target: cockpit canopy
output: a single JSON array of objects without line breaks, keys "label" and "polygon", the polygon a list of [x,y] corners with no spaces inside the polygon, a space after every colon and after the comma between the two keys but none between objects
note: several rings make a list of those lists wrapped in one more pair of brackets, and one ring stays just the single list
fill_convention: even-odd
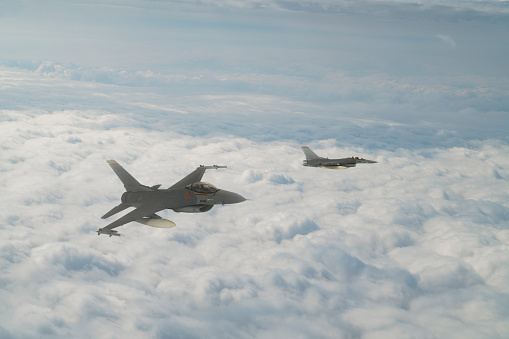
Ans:
[{"label": "cockpit canopy", "polygon": [[218,190],[215,186],[209,183],[205,182],[196,182],[194,183],[185,187],[186,188],[193,191],[193,192],[200,193],[211,194],[217,192]]}]

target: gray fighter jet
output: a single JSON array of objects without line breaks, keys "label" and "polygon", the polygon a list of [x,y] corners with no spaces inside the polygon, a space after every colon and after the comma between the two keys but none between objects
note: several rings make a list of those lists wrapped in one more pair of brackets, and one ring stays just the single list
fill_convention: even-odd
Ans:
[{"label": "gray fighter jet", "polygon": [[317,167],[321,167],[331,169],[347,169],[351,167],[355,167],[357,163],[377,163],[376,161],[368,160],[357,157],[344,158],[338,159],[331,159],[317,156],[309,147],[303,146],[302,149],[307,159],[303,161],[303,166]]},{"label": "gray fighter jet", "polygon": [[209,211],[216,204],[234,204],[247,200],[239,194],[220,189],[209,183],[201,182],[202,177],[207,169],[227,168],[224,166],[200,166],[191,173],[167,189],[158,189],[162,185],[146,186],[141,184],[114,160],[106,160],[124,185],[126,191],[121,195],[121,203],[101,217],[105,219],[130,207],[134,207],[135,209],[97,231],[98,235],[105,234],[112,236],[124,236],[113,229],[133,221],[149,226],[161,228],[170,228],[177,225],[173,222],[162,218],[155,213],[165,209],[171,209],[176,212],[196,213]]}]

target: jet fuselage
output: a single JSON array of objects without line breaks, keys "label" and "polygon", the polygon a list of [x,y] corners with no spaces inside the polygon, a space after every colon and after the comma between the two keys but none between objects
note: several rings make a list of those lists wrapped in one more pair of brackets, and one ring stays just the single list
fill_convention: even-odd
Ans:
[{"label": "jet fuselage", "polygon": [[[147,204],[163,204],[166,209],[171,209],[177,212],[204,212],[211,209],[216,204],[230,204],[245,201],[243,197],[233,192],[219,189],[209,193],[199,193],[187,188],[172,189],[149,191],[124,192],[121,198],[121,202],[130,206],[137,208]],[[198,209],[187,208],[188,207],[195,206],[199,207]],[[211,207],[206,209],[209,205]]]},{"label": "jet fuselage", "polygon": [[334,169],[346,169],[351,167],[355,167],[357,163],[375,163],[375,161],[368,160],[356,157],[349,157],[351,158],[332,159],[324,158],[308,159],[303,161],[303,166],[316,167],[320,167]]}]

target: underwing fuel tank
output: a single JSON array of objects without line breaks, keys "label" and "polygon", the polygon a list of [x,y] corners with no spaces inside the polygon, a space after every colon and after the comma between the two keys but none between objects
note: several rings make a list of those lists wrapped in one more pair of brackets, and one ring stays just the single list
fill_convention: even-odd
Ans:
[{"label": "underwing fuel tank", "polygon": [[177,225],[173,222],[169,220],[160,218],[141,218],[134,221],[149,226],[159,228],[171,228],[176,226]]}]

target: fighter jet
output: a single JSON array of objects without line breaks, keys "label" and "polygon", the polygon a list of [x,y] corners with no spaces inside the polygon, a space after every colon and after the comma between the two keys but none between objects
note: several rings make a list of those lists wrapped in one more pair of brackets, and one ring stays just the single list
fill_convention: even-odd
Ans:
[{"label": "fighter jet", "polygon": [[224,166],[205,166],[201,165],[188,175],[167,189],[159,189],[160,184],[149,187],[141,184],[114,160],[106,160],[124,185],[126,191],[121,195],[121,203],[113,208],[101,218],[105,219],[130,207],[134,207],[135,209],[97,231],[98,235],[105,234],[112,236],[124,236],[113,229],[133,221],[149,226],[161,228],[170,228],[176,226],[174,222],[162,218],[155,213],[167,209],[171,209],[176,212],[194,213],[207,212],[216,204],[234,204],[247,200],[239,194],[220,189],[209,183],[201,182],[202,177],[207,169],[227,168]]},{"label": "fighter jet", "polygon": [[302,149],[307,159],[303,161],[303,166],[317,167],[321,167],[331,169],[347,169],[351,167],[355,167],[357,163],[377,163],[376,161],[368,160],[357,157],[344,158],[338,159],[331,159],[317,156],[309,147],[303,146]]}]

